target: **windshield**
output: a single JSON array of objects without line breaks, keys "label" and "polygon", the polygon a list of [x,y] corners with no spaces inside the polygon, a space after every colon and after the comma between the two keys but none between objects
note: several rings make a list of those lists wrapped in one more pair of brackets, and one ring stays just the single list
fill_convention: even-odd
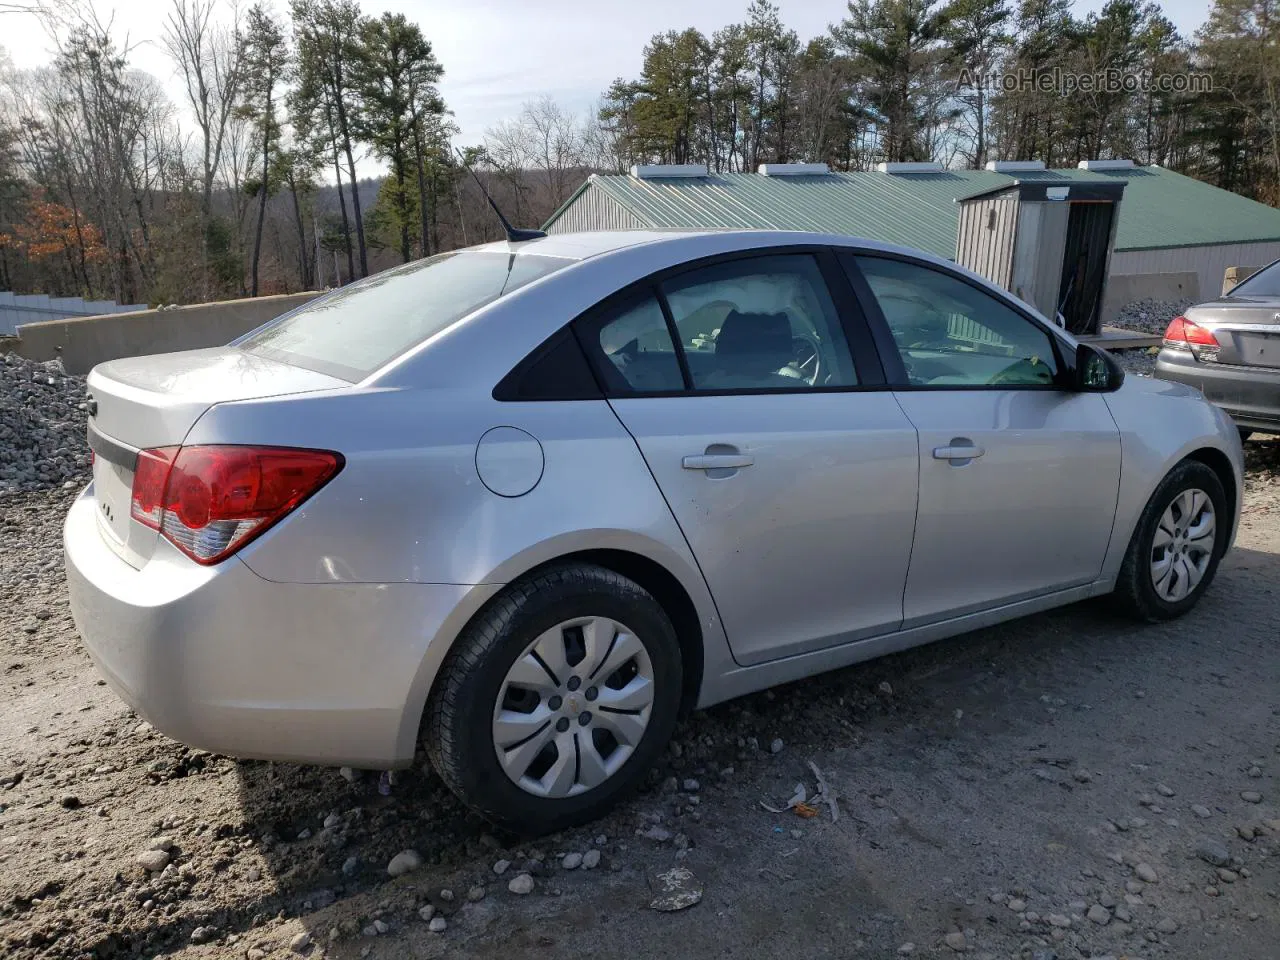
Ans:
[{"label": "windshield", "polygon": [[1271,297],[1280,297],[1280,262],[1276,262],[1260,270],[1237,285],[1229,292],[1228,296]]},{"label": "windshield", "polygon": [[249,335],[236,345],[247,351],[352,381],[360,380],[402,353],[448,327],[456,321],[504,295],[574,262],[568,259],[494,252],[454,252],[435,256],[388,270],[318,299],[272,325]]}]

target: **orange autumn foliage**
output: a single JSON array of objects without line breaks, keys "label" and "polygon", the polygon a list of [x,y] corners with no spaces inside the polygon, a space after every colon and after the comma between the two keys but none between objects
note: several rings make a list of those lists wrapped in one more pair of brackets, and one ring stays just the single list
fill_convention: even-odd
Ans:
[{"label": "orange autumn foliage", "polygon": [[68,206],[37,199],[28,206],[26,219],[13,227],[13,233],[0,235],[0,244],[22,253],[33,261],[41,261],[76,249],[83,243],[83,257],[86,262],[98,263],[107,259],[101,231],[94,225],[82,219],[77,233],[75,214]]}]

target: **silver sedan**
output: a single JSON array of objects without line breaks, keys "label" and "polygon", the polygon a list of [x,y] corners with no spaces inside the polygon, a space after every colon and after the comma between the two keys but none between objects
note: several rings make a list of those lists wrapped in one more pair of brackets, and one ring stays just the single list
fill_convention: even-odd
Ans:
[{"label": "silver sedan", "polygon": [[637,783],[662,749],[681,711],[1084,598],[1105,595],[1148,622],[1183,615],[1202,597],[1236,532],[1242,484],[1242,447],[1231,421],[1191,388],[1125,377],[1114,361],[976,276],[923,253],[843,237],[763,231],[690,233],[600,232],[482,246],[414,262],[328,294],[223,348],[108,362],[89,375],[94,478],[66,517],[65,546],[73,613],[88,650],[113,688],[159,729],[189,744],[230,755],[380,768],[407,766],[421,741],[443,779],[477,812],[520,831],[551,831],[595,816]]}]

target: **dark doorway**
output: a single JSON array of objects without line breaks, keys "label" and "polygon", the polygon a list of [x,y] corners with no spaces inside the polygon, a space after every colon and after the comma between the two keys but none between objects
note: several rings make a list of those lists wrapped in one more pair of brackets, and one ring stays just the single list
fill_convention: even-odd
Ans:
[{"label": "dark doorway", "polygon": [[1066,329],[1074,334],[1086,335],[1100,332],[1100,311],[1107,264],[1107,253],[1115,207],[1111,202],[1074,202],[1070,206],[1061,283],[1058,299],[1058,309],[1065,319]]}]

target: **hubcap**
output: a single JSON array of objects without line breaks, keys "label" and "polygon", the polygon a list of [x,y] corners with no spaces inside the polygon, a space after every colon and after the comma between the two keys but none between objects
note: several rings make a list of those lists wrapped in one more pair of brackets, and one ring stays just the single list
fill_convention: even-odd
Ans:
[{"label": "hubcap", "polygon": [[537,796],[555,798],[575,795],[597,787],[620,769],[640,742],[650,718],[654,685],[652,664],[643,642],[625,626],[608,618],[586,617],[563,622],[537,637],[511,667],[499,690],[493,716],[492,735],[498,760],[508,777],[526,792]]},{"label": "hubcap", "polygon": [[1216,520],[1212,501],[1202,489],[1185,490],[1176,497],[1163,514],[1153,538],[1150,565],[1152,581],[1157,594],[1166,601],[1175,602],[1185,599],[1201,581],[1210,562],[1215,544]]}]

